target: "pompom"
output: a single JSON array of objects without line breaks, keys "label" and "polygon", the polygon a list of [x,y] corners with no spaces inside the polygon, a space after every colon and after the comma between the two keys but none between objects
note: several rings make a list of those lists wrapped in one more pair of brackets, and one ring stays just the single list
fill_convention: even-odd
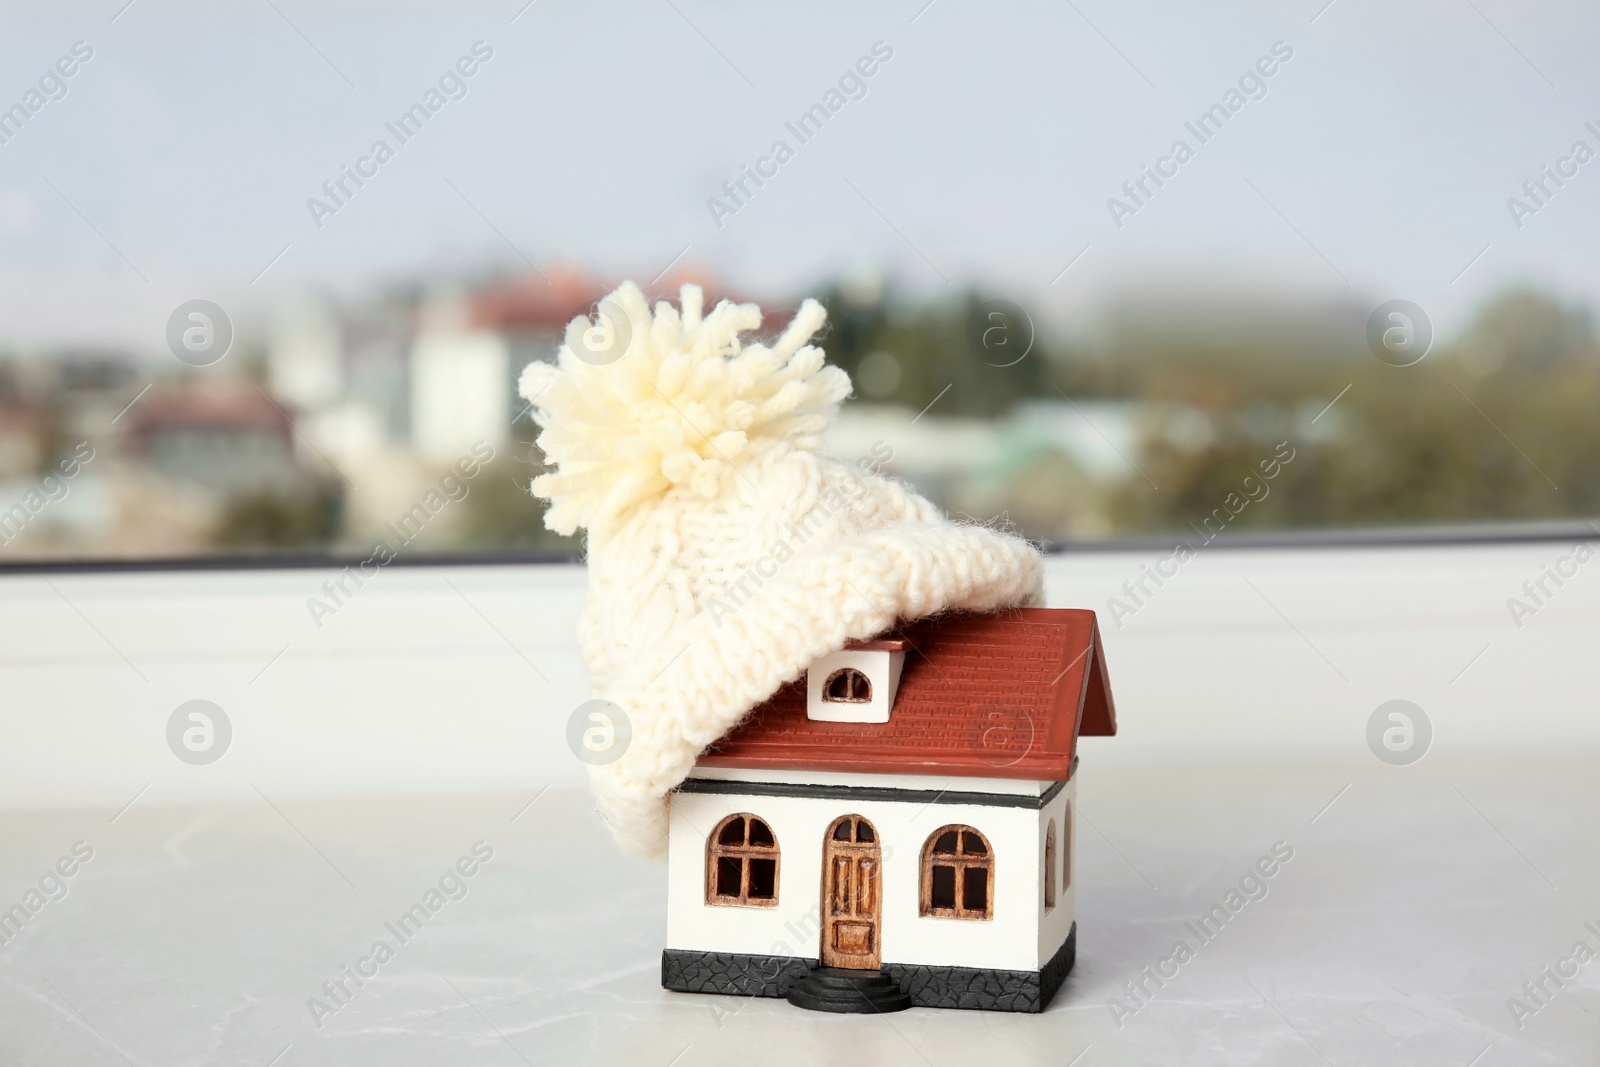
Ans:
[{"label": "pompom", "polygon": [[663,300],[652,312],[639,287],[628,281],[601,302],[595,322],[581,316],[569,323],[556,363],[533,362],[522,373],[518,388],[542,430],[537,441],[553,471],[533,480],[532,492],[551,503],[544,521],[554,531],[570,535],[580,527],[601,535],[623,522],[632,511],[679,486],[706,498],[717,496],[738,472],[739,459],[773,447],[815,451],[851,387],[846,372],[824,365],[822,350],[808,343],[825,322],[825,310],[808,298],[780,338],[772,345],[742,343],[740,335],[758,328],[763,318],[756,305],[723,302],[705,316],[701,289],[686,284],[680,294],[681,311]]}]

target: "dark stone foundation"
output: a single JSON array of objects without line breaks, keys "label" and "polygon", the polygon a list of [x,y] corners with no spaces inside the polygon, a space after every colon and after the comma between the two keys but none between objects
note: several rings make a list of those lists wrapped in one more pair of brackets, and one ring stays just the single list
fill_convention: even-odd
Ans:
[{"label": "dark stone foundation", "polygon": [[662,954],[662,986],[673,991],[781,998],[787,996],[791,984],[809,973],[818,961],[794,957],[693,951],[667,949]]},{"label": "dark stone foundation", "polygon": [[[1027,971],[887,963],[883,971],[910,996],[914,1006],[1037,1013],[1045,1009],[1062,986],[1075,961],[1076,931],[1075,922],[1064,944],[1040,971]],[[667,949],[662,956],[662,985],[672,991],[781,998],[788,995],[790,986],[818,966],[816,959]]]}]

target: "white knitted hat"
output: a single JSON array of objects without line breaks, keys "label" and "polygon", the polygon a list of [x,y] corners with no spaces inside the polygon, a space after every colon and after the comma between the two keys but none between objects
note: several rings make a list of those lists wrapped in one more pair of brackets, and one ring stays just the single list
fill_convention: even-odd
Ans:
[{"label": "white knitted hat", "polygon": [[775,344],[743,344],[739,336],[762,323],[758,307],[724,302],[703,317],[701,290],[685,285],[680,310],[663,301],[652,311],[640,290],[629,282],[601,303],[602,322],[574,319],[556,363],[532,362],[518,384],[543,431],[537,440],[553,470],[532,482],[533,493],[550,501],[545,525],[563,534],[586,527],[590,593],[577,633],[596,695],[621,707],[631,721],[631,742],[619,760],[590,770],[600,812],[625,850],[642,855],[660,854],[666,841],[665,795],[686,778],[700,753],[819,656],[881,633],[896,622],[951,609],[991,611],[1038,601],[1043,577],[1039,554],[1030,543],[983,527],[953,523],[903,484],[818,452],[821,434],[851,390],[848,376],[807,343],[826,321],[822,306],[808,299]]}]

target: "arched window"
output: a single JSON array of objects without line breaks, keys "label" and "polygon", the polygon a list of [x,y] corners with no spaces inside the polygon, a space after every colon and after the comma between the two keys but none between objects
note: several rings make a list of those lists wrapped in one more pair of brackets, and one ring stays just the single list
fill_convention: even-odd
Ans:
[{"label": "arched window", "polygon": [[778,899],[779,847],[768,824],[751,814],[739,813],[728,817],[718,824],[708,841],[706,895],[706,904],[728,906],[775,907]]},{"label": "arched window", "polygon": [[920,913],[925,916],[986,920],[993,918],[993,855],[986,838],[973,828],[961,825],[950,825],[933,832],[924,846],[921,867]]},{"label": "arched window", "polygon": [[1056,823],[1052,818],[1047,825],[1045,844],[1044,875],[1044,906],[1047,911],[1056,905]]},{"label": "arched window", "polygon": [[854,668],[844,668],[831,673],[824,684],[822,699],[829,702],[868,703],[872,700],[871,683],[864,673]]},{"label": "arched window", "polygon": [[1072,870],[1072,843],[1073,809],[1072,802],[1068,801],[1066,805],[1063,832],[1062,863],[1063,872],[1062,877],[1062,885],[1063,891],[1071,886]]}]

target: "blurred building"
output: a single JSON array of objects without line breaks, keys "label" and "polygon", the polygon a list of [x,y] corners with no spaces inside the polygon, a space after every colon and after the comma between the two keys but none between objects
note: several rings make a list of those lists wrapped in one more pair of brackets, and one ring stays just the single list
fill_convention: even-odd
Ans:
[{"label": "blurred building", "polygon": [[[494,332],[507,340],[513,379],[527,363],[535,360],[552,361],[563,340],[567,324],[580,315],[592,317],[599,302],[617,285],[570,266],[555,266],[537,275],[532,274],[494,281],[476,290],[471,297],[471,319],[478,328]],[[677,267],[655,280],[637,279],[648,298],[669,298],[676,304],[682,284],[698,284],[704,292],[704,305],[708,310],[722,300],[744,301],[750,299],[732,292],[708,270],[693,264]],[[518,411],[526,405],[517,402]]]},{"label": "blurred building", "polygon": [[304,486],[306,473],[296,460],[293,426],[285,412],[264,394],[246,384],[221,379],[187,387],[153,391],[128,412],[124,453],[167,479],[192,483],[223,496],[268,493],[288,494]]},{"label": "blurred building", "polygon": [[[385,535],[386,526],[435,491],[445,472],[482,441],[506,458],[533,435],[515,382],[529,360],[553,359],[571,319],[591,313],[616,283],[576,268],[555,266],[545,271],[473,282],[400,287],[355,302],[307,299],[288,307],[270,326],[263,347],[206,369],[179,366],[161,352],[148,362],[121,351],[76,349],[0,359],[0,500],[26,499],[54,457],[84,441],[93,445],[95,461],[3,550],[9,555],[115,555],[273,548],[365,550]],[[427,528],[426,548],[447,549],[469,534],[523,543],[521,525],[537,526],[539,509],[526,498],[527,473],[519,469],[477,484],[471,505],[452,506]],[[672,296],[687,281],[703,286],[708,306],[730,295],[702,270],[683,266],[645,286],[651,297]],[[485,535],[474,510],[493,515],[494,534]]]},{"label": "blurred building", "polygon": [[268,386],[272,394],[295,410],[313,410],[340,400],[344,384],[345,341],[343,325],[328,307],[307,303],[296,306],[286,313],[273,329],[268,358]]},{"label": "blurred building", "polygon": [[830,451],[844,459],[880,459],[885,472],[907,480],[953,515],[976,517],[1002,515],[1037,537],[1056,539],[1104,537],[1114,528],[1109,504],[1116,489],[1139,476],[1133,464],[1139,461],[1145,405],[1140,402],[1039,399],[1018,404],[1002,418],[942,417],[894,405],[848,404],[826,436]]},{"label": "blurred building", "polygon": [[446,466],[468,453],[476,442],[484,442],[500,451],[509,439],[514,395],[510,349],[505,335],[475,323],[469,301],[458,292],[436,296],[424,307],[411,355],[410,380],[411,441],[417,453],[424,459]]},{"label": "blurred building", "polygon": [[130,352],[111,349],[68,349],[53,356],[50,361],[50,392],[60,406],[79,415],[82,421],[108,424],[139,391],[140,366]]},{"label": "blurred building", "polygon": [[8,399],[0,401],[0,479],[24,477],[38,471],[44,463],[50,424],[48,414],[41,409],[26,407]]}]

